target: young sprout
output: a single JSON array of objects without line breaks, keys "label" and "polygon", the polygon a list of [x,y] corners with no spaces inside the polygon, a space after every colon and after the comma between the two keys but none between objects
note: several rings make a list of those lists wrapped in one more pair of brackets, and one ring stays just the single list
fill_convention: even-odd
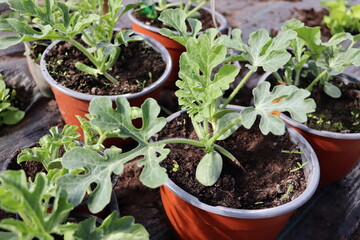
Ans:
[{"label": "young sprout", "polygon": [[297,163],[298,167],[291,170],[289,171],[292,173],[297,171],[301,169],[306,165],[308,164],[308,161],[303,163],[302,164],[298,162]]},{"label": "young sprout", "polygon": [[173,172],[177,172],[179,168],[179,166],[176,162],[175,160],[173,166],[172,170]]},{"label": "young sprout", "polygon": [[290,150],[283,150],[280,152],[290,154],[302,154],[302,152],[293,150],[289,151]]},{"label": "young sprout", "polygon": [[288,186],[286,193],[282,195],[282,198],[281,196],[280,201],[284,201],[285,199],[289,197],[289,195],[293,188],[293,185],[291,184],[289,185]]}]

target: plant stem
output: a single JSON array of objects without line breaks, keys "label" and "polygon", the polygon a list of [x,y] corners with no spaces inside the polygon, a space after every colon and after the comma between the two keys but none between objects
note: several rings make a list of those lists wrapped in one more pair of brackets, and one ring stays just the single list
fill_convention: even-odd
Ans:
[{"label": "plant stem", "polygon": [[231,94],[227,100],[226,100],[221,109],[225,109],[226,107],[232,100],[243,86],[254,72],[253,70],[250,70],[246,75],[235,89]]},{"label": "plant stem", "polygon": [[216,150],[222,154],[230,160],[231,160],[232,163],[239,167],[245,172],[248,172],[245,169],[237,159],[228,151],[222,147],[218,145],[215,144],[214,146],[215,150]]},{"label": "plant stem", "polygon": [[296,72],[294,85],[297,86],[298,86],[300,81],[300,77],[301,69],[295,69],[295,73]]},{"label": "plant stem", "polygon": [[170,139],[166,139],[158,141],[154,143],[150,143],[151,145],[158,144],[170,144],[177,143],[188,144],[200,147],[205,147],[205,144],[199,141],[189,139],[177,138],[174,138]]},{"label": "plant stem", "polygon": [[[208,2],[206,1],[205,1],[201,3],[194,8],[190,11],[187,13],[186,18],[190,17],[190,16],[198,10]],[[188,3],[185,10],[187,11],[188,10],[190,5],[188,7]]]},{"label": "plant stem", "polygon": [[108,73],[106,72],[104,72],[104,76],[110,81],[115,84],[118,83],[118,80],[117,80]]},{"label": "plant stem", "polygon": [[216,140],[223,134],[234,126],[242,120],[241,115],[240,117],[240,114],[238,118],[234,120],[229,124],[225,127],[223,128],[209,140],[212,144],[215,143]]},{"label": "plant stem", "polygon": [[92,54],[83,46],[79,43],[73,39],[69,38],[65,40],[69,42],[77,48],[89,58],[94,65],[98,68],[100,66],[98,66],[99,64]]},{"label": "plant stem", "polygon": [[313,80],[313,82],[305,89],[311,92],[313,88],[317,83],[328,71],[328,69],[325,70]]},{"label": "plant stem", "polygon": [[278,72],[274,72],[272,73],[274,77],[275,77],[277,81],[282,82],[283,81],[279,73]]}]

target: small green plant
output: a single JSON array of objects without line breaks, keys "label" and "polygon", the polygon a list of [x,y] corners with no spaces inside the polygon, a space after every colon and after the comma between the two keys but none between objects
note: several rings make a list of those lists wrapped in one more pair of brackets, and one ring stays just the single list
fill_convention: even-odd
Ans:
[{"label": "small green plant", "polygon": [[179,168],[179,166],[175,160],[173,166],[172,170],[173,172],[177,172]]},{"label": "small green plant", "polygon": [[170,2],[166,0],[160,0],[156,2],[152,0],[146,0],[141,3],[139,11],[138,9],[137,11],[138,13],[147,17],[151,19],[156,19],[159,17],[157,12],[161,12],[167,10],[167,9],[176,8],[183,10],[185,13],[187,18],[191,17],[192,18],[196,18],[200,17],[198,10],[211,0],[188,0],[186,3],[182,0],[181,0],[177,2]]},{"label": "small green plant", "polygon": [[12,125],[17,123],[21,120],[22,120],[25,114],[26,113],[11,105],[13,104],[11,103],[14,99],[16,95],[16,91],[14,89],[12,90],[6,87],[6,84],[3,78],[2,74],[0,74],[0,126],[5,125]]},{"label": "small green plant", "polygon": [[63,236],[65,240],[83,240],[92,239],[96,240],[111,239],[125,239],[144,240],[149,239],[149,235],[143,226],[134,223],[134,219],[131,217],[118,218],[115,212],[108,216],[98,228],[95,224],[95,217],[90,218],[79,223],[74,223],[66,222],[70,212],[73,208],[72,204],[68,202],[67,193],[57,185],[51,185],[55,182],[51,179],[56,175],[53,170],[47,175],[44,173],[38,173],[34,182],[27,183],[26,179],[25,172],[21,170],[17,171],[9,170],[0,174],[0,208],[8,212],[19,214],[22,219],[4,219],[0,221],[0,228],[8,232],[0,232],[0,239],[11,239],[28,240],[32,239],[53,240],[54,234]]},{"label": "small green plant", "polygon": [[349,5],[347,0],[325,0],[321,1],[321,5],[327,7],[329,11],[329,15],[323,16],[323,21],[330,30],[333,35],[338,33],[345,32],[349,32],[357,35],[360,31],[360,4],[353,5]]},{"label": "small green plant", "polygon": [[[109,0],[107,6],[109,10],[105,15],[102,12],[104,6],[97,1],[90,1],[87,5],[81,4],[73,11],[64,3],[58,0],[45,0],[43,5],[39,5],[36,0],[5,0],[2,2],[7,2],[11,9],[23,16],[31,16],[35,23],[33,27],[29,26],[27,22],[22,21],[15,18],[8,18],[0,20],[0,30],[14,32],[18,36],[9,36],[0,38],[0,50],[21,42],[34,41],[45,39],[67,41],[77,48],[91,60],[93,66],[89,66],[79,62],[75,65],[77,69],[94,76],[103,75],[112,83],[119,82],[107,72],[115,63],[119,57],[120,53],[120,47],[123,45],[127,46],[129,42],[141,40],[142,38],[129,30],[122,30],[115,34],[113,33],[116,22],[128,11],[138,5],[136,4],[130,4],[124,7],[121,1]],[[74,37],[81,33],[81,39],[85,44],[82,43]]]},{"label": "small green plant", "polygon": [[291,170],[290,169],[291,174],[293,172],[295,172],[301,169],[308,164],[308,160],[307,162],[301,163],[297,162],[298,167]]},{"label": "small green plant", "polygon": [[283,201],[289,197],[289,195],[293,188],[293,185],[291,184],[289,184],[287,190],[285,194],[284,193],[280,199],[280,201]]},{"label": "small green plant", "polygon": [[[296,32],[298,37],[291,40],[289,47],[292,54],[292,56],[284,66],[284,74],[282,78],[279,73],[275,72],[273,74],[276,79],[280,82],[290,85],[301,86],[301,76],[305,76],[311,73],[314,77],[310,84],[305,89],[311,92],[315,85],[319,84],[326,94],[334,98],[338,98],[341,96],[341,92],[339,88],[331,83],[330,81],[332,77],[340,74],[344,71],[346,66],[354,65],[359,67],[360,63],[360,49],[354,48],[354,44],[360,39],[360,36],[353,36],[348,33],[340,33],[336,34],[327,42],[321,42],[321,36],[320,27],[308,27],[298,20],[292,19],[287,22],[282,28],[283,31],[292,30]],[[343,47],[343,42],[349,41],[352,43],[346,48]],[[308,66],[309,70],[303,69],[306,63]]]},{"label": "small green plant", "polygon": [[291,151],[287,150],[283,150],[280,152],[290,154],[302,154],[302,152],[294,150]]}]

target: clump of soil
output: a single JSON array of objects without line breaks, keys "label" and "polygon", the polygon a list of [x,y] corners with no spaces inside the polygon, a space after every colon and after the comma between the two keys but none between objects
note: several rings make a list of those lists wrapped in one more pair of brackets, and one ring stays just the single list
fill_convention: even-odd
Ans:
[{"label": "clump of soil", "polygon": [[[168,157],[161,164],[166,168],[170,178],[179,186],[189,193],[197,197],[201,201],[210,205],[246,209],[259,209],[272,207],[280,205],[290,201],[300,195],[306,187],[306,181],[303,171],[299,170],[292,173],[289,171],[297,167],[297,162],[301,162],[301,155],[294,153],[282,153],[281,150],[296,151],[297,147],[290,141],[288,134],[281,136],[275,136],[271,134],[263,136],[256,126],[249,130],[241,128],[226,140],[217,143],[232,153],[240,162],[247,172],[236,166],[223,156],[223,169],[220,177],[214,185],[209,187],[204,186],[197,181],[195,177],[196,168],[199,162],[205,153],[203,149],[185,144],[172,144],[167,146],[172,150]],[[197,139],[196,135],[193,129],[190,119],[182,115],[182,116],[168,124],[166,128],[160,133],[159,138],[163,139],[177,137],[193,139]],[[292,189],[284,200],[280,200],[287,192],[290,185]],[[180,165],[177,170],[173,172],[174,164]]]},{"label": "clump of soil", "polygon": [[306,26],[311,27],[315,27],[320,26],[321,33],[323,38],[324,37],[330,39],[332,36],[330,29],[323,23],[323,18],[324,16],[329,14],[328,10],[324,8],[319,11],[315,11],[312,7],[311,9],[295,9],[294,13],[295,17],[296,18],[305,23]]},{"label": "clump of soil", "polygon": [[114,85],[102,75],[98,75],[98,77],[80,72],[75,66],[76,62],[81,62],[89,66],[93,66],[90,60],[79,50],[69,43],[62,42],[54,47],[47,55],[45,59],[47,63],[47,67],[50,74],[55,80],[64,86],[78,92],[95,95],[115,95],[140,92],[146,87],[154,83],[164,72],[166,65],[162,59],[161,54],[157,52],[147,44],[139,41],[140,42],[132,42],[126,47],[122,46],[120,56],[116,63],[108,73],[120,81]]},{"label": "clump of soil", "polygon": [[[133,14],[136,19],[146,24],[146,25],[150,25],[154,27],[160,28],[169,28],[169,26],[163,24],[160,20],[156,19],[152,19],[138,13],[135,10]],[[202,25],[202,31],[204,31],[210,28],[214,28],[215,27],[214,24],[212,17],[212,16],[209,12],[204,10],[205,9],[200,9],[199,12],[201,16],[201,18],[197,20],[201,21]],[[157,15],[160,16],[160,13],[161,12],[157,11]],[[188,26],[188,30],[190,31],[191,30],[190,26]],[[217,21],[217,25],[219,26],[219,24]]]},{"label": "clump of soil", "polygon": [[[347,76],[342,74],[333,78],[330,82],[340,88],[342,94],[340,98],[333,98],[327,95],[319,84],[314,87],[310,97],[314,99],[316,103],[316,112],[308,114],[308,120],[305,124],[312,129],[329,131],[333,132],[350,133],[360,133],[360,82]],[[314,78],[311,74],[308,74],[307,78],[301,80],[301,85],[298,87],[306,88]],[[276,83],[272,74],[268,79],[274,87]],[[346,84],[340,79],[346,79],[349,78],[350,82]]]}]

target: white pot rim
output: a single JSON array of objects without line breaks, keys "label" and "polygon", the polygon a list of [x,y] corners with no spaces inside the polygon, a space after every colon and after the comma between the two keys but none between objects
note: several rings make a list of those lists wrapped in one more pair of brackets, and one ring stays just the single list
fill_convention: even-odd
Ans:
[{"label": "white pot rim", "polygon": [[162,58],[166,65],[165,69],[163,73],[159,78],[159,79],[152,84],[145,88],[141,91],[136,93],[129,93],[118,95],[94,95],[82,93],[72,90],[62,85],[54,80],[49,73],[46,67],[45,57],[52,47],[63,40],[59,40],[54,42],[46,48],[41,58],[40,63],[41,70],[45,78],[50,85],[56,89],[72,97],[86,101],[90,101],[94,98],[100,96],[104,96],[108,97],[113,101],[120,96],[129,99],[134,99],[148,94],[155,90],[161,86],[162,86],[169,76],[171,72],[172,66],[172,61],[170,55],[164,46],[159,43],[159,42],[152,38],[139,33],[135,33],[141,36],[145,39],[143,41],[150,45],[153,49],[161,54]]},{"label": "white pot rim", "polygon": [[[128,12],[128,16],[131,22],[133,22],[138,25],[145,29],[158,33],[159,33],[160,29],[160,28],[149,25],[147,25],[144,23],[135,18],[132,14],[134,10],[133,9]],[[227,20],[223,15],[216,11],[215,10],[215,15],[216,19],[220,24],[218,27],[218,31],[220,32],[226,29],[227,27]],[[211,13],[211,9],[204,6],[200,8],[204,9],[206,11]],[[179,34],[177,32],[173,31],[175,34]],[[197,33],[199,34],[203,33],[201,32]]]},{"label": "white pot rim", "polygon": [[[342,133],[327,131],[321,130],[317,130],[310,128],[304,124],[298,122],[290,118],[284,114],[281,114],[280,117],[283,120],[294,127],[306,132],[323,137],[328,138],[334,139],[351,140],[355,140],[360,139],[360,133]],[[259,80],[258,84],[259,84],[266,81],[267,79],[272,73],[266,72],[267,73],[263,74]],[[348,75],[353,78],[356,79],[355,77],[349,74],[344,73],[342,74]]]},{"label": "white pot rim", "polygon": [[[186,192],[168,178],[164,186],[166,187],[183,200],[196,207],[201,209],[218,215],[235,218],[250,219],[258,219],[275,217],[281,215],[291,212],[295,210],[307,202],[313,195],[318,187],[320,176],[320,168],[316,154],[310,145],[300,133],[293,129],[287,126],[287,130],[291,136],[300,146],[303,153],[302,158],[306,155],[306,159],[310,162],[303,168],[309,173],[308,184],[304,192],[295,199],[280,206],[264,209],[249,210],[241,209],[237,209],[219,206],[212,206],[204,203],[194,196]],[[167,118],[168,122],[171,121],[180,115],[184,110],[171,115]],[[240,111],[241,107],[232,105],[227,105],[232,109]]]}]

